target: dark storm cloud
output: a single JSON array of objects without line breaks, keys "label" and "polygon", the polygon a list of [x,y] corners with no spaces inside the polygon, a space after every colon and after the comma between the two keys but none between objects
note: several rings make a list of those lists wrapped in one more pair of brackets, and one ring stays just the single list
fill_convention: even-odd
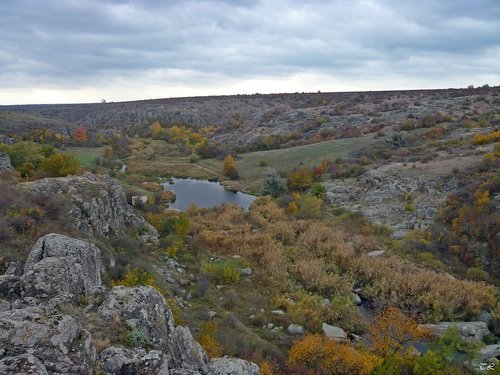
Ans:
[{"label": "dark storm cloud", "polygon": [[1,0],[0,5],[0,30],[2,37],[0,48],[0,88],[28,87],[40,84],[55,87],[89,85],[117,77],[133,77],[156,71],[185,70],[197,73],[176,78],[175,83],[194,84],[204,73],[232,79],[286,76],[304,71],[345,77],[360,75],[411,75],[423,78],[437,76],[472,74],[499,77],[500,41],[500,0],[461,1],[457,0],[413,1],[297,1],[293,0],[271,1],[208,1],[32,0]]}]

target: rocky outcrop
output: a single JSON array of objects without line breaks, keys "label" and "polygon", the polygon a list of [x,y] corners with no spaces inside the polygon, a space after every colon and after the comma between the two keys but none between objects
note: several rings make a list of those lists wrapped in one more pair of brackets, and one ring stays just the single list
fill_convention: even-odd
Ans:
[{"label": "rocky outcrop", "polygon": [[366,216],[374,223],[388,225],[394,228],[396,236],[401,236],[407,231],[418,228],[426,229],[432,223],[438,208],[445,200],[449,193],[457,189],[457,181],[455,177],[447,176],[437,167],[433,169],[429,167],[426,171],[416,169],[397,163],[384,166],[368,171],[356,179],[335,180],[325,183],[327,189],[326,198],[330,204],[350,210],[362,212]]},{"label": "rocky outcrop", "polygon": [[77,297],[82,295],[87,296],[92,294],[94,289],[101,286],[101,259],[99,249],[94,245],[84,241],[53,233],[46,235],[38,240],[33,247],[25,264],[24,274],[20,278],[23,296],[29,296],[41,298],[53,297],[63,293],[67,293]]},{"label": "rocky outcrop", "polygon": [[[33,247],[22,270],[22,263],[15,263],[8,268],[9,273],[0,277],[0,374],[92,374],[96,368],[104,374],[121,374],[168,375],[177,374],[208,375],[231,374],[251,375],[260,373],[258,366],[252,363],[232,358],[221,358],[210,361],[202,347],[194,340],[189,329],[176,325],[170,309],[162,295],[152,287],[146,286],[131,287],[117,286],[108,291],[101,285],[101,261],[99,248],[87,242],[57,234],[49,234],[39,239]],[[102,326],[118,327],[132,337],[128,347],[113,345],[106,348],[97,356],[90,331],[96,328],[84,317],[90,312],[95,315],[93,322],[99,321]],[[92,301],[86,308],[74,303],[81,296],[92,297]]]},{"label": "rocky outcrop", "polygon": [[117,347],[113,346],[106,349],[100,353],[99,358],[102,370],[107,374],[130,374],[153,375],[169,375],[168,364],[167,358],[161,351],[155,350],[147,352],[143,349],[129,349],[121,347]]},{"label": "rocky outcrop", "polygon": [[9,157],[7,154],[0,152],[0,173],[13,170],[13,169],[10,158]]},{"label": "rocky outcrop", "polygon": [[91,367],[96,358],[95,351],[90,333],[83,329],[70,315],[54,314],[42,307],[27,307],[29,308],[11,310],[0,313],[0,369],[4,370],[3,374],[12,374],[31,365],[38,373],[61,374],[77,373],[82,374],[92,374]]},{"label": "rocky outcrop", "polygon": [[127,226],[135,228],[140,238],[146,242],[153,242],[158,240],[158,232],[142,218],[136,215],[131,207],[127,202],[124,191],[119,182],[107,176],[95,175],[91,173],[86,173],[81,176],[74,176],[55,178],[48,178],[25,183],[23,187],[28,191],[45,196],[53,196],[68,199],[71,204],[67,214],[70,221],[77,229],[86,233],[106,237],[122,234]]},{"label": "rocky outcrop", "polygon": [[208,364],[201,368],[200,373],[203,375],[259,375],[260,371],[259,367],[255,364],[244,360],[233,358],[224,357],[222,358],[215,358],[211,360]]},{"label": "rocky outcrop", "polygon": [[196,370],[207,362],[207,356],[199,344],[194,341],[189,330],[183,327],[176,327],[172,314],[162,295],[153,288],[148,286],[133,287],[133,288],[119,286],[113,288],[108,294],[98,310],[99,316],[106,320],[112,320],[118,318],[128,325],[141,332],[148,338],[150,343],[153,348],[167,353],[169,366],[173,368],[186,368]]},{"label": "rocky outcrop", "polygon": [[422,328],[428,330],[437,336],[441,338],[450,327],[456,328],[460,336],[464,339],[469,342],[478,342],[482,340],[485,335],[489,335],[490,333],[486,323],[479,321],[474,321],[470,322],[441,322],[437,324],[423,324],[418,326]]}]

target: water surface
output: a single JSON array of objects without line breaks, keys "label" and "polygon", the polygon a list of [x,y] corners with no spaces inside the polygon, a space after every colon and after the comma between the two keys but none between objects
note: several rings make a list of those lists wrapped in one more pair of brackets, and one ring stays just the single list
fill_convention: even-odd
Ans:
[{"label": "water surface", "polygon": [[208,208],[225,203],[234,203],[246,209],[247,209],[256,198],[255,196],[239,192],[233,192],[226,190],[219,182],[211,182],[206,180],[186,179],[173,178],[173,183],[164,183],[165,190],[173,191],[176,195],[176,201],[169,204],[169,208],[177,209],[183,211],[187,209],[193,204],[199,207]]}]

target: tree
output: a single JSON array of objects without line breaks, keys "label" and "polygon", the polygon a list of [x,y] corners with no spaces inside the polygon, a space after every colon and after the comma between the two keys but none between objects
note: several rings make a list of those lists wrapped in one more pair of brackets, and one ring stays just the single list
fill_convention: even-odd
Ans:
[{"label": "tree", "polygon": [[231,179],[236,179],[240,176],[239,175],[234,163],[234,159],[231,154],[229,154],[224,158],[223,171],[224,175],[230,178]]},{"label": "tree", "polygon": [[61,177],[69,175],[76,174],[80,169],[80,165],[78,161],[74,158],[72,156],[60,154],[56,154],[44,159],[41,166],[43,171],[50,177]]},{"label": "tree", "polygon": [[261,195],[271,195],[274,199],[282,193],[286,191],[286,187],[282,181],[280,175],[276,169],[270,168],[267,172],[263,183],[261,189]]},{"label": "tree", "polygon": [[298,190],[304,190],[310,187],[313,181],[313,174],[309,169],[304,166],[300,166],[290,171],[288,178],[288,184],[291,189]]},{"label": "tree", "polygon": [[79,127],[75,129],[73,135],[74,140],[79,143],[83,143],[87,142],[88,138],[88,136],[87,129],[83,127]]}]

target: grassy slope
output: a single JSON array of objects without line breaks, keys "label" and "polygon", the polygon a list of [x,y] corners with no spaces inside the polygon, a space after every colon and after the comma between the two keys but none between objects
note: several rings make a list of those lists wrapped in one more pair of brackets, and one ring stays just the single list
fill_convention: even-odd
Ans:
[{"label": "grassy slope", "polygon": [[[308,166],[319,165],[324,159],[333,160],[339,157],[345,157],[349,153],[373,142],[373,136],[349,138],[328,141],[307,145],[290,148],[282,149],[261,151],[241,154],[236,162],[236,166],[240,174],[241,180],[241,187],[247,190],[257,189],[261,182],[262,177],[265,172],[266,168],[259,166],[260,161],[265,161],[268,166],[276,169],[281,172],[286,173],[301,162]],[[223,167],[223,160],[207,159],[197,163],[217,171],[222,171]]]},{"label": "grassy slope", "polygon": [[88,167],[94,162],[97,157],[102,155],[104,147],[68,147],[65,149],[60,151],[61,153],[75,157],[80,163],[81,167]]}]

